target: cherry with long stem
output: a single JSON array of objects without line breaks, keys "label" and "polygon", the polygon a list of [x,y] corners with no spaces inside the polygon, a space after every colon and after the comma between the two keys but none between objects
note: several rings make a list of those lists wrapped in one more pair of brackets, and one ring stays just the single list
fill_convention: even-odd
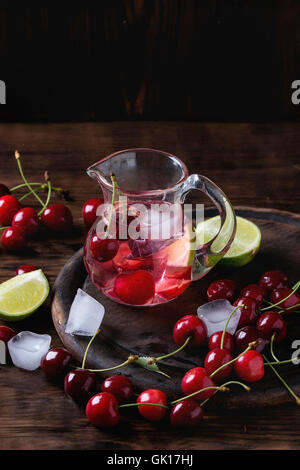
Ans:
[{"label": "cherry with long stem", "polygon": [[214,371],[210,376],[210,378],[212,378],[221,370],[231,364],[238,360],[238,359],[251,349],[252,349],[257,345],[257,341],[253,341],[255,342],[249,343],[249,346],[241,353],[230,361],[224,364]]},{"label": "cherry with long stem", "polygon": [[[261,309],[262,312],[268,310],[272,309],[272,308],[280,306],[280,304],[281,304],[288,299],[299,289],[300,285],[300,281],[298,281],[293,287],[291,293],[287,296],[276,303],[274,304],[268,305],[268,307],[263,307],[265,308]],[[284,311],[286,310],[285,308]],[[293,307],[295,307],[294,305]]]},{"label": "cherry with long stem", "polygon": [[29,182],[27,180],[24,174],[21,162],[21,156],[20,154],[16,149],[15,154],[15,158],[17,162],[18,167],[21,177],[23,180],[25,184],[34,197],[36,198],[43,208],[44,209],[46,209],[46,207],[43,201],[42,200],[31,186]]}]

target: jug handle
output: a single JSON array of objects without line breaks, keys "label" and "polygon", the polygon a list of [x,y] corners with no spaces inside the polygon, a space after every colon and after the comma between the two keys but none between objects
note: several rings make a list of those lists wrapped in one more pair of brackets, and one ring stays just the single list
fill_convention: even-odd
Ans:
[{"label": "jug handle", "polygon": [[181,203],[183,203],[187,194],[192,190],[196,189],[208,196],[213,202],[219,211],[221,221],[221,225],[217,234],[210,240],[206,243],[203,243],[200,247],[196,247],[195,253],[195,257],[192,269],[192,279],[195,280],[202,278],[208,272],[219,262],[229,249],[235,236],[236,230],[236,218],[234,210],[229,200],[222,190],[210,180],[204,176],[197,174],[193,174],[188,177],[181,189]]}]

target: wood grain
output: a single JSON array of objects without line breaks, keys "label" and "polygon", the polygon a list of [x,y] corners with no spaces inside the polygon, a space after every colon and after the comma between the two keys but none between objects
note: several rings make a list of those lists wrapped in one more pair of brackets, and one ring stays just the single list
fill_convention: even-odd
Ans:
[{"label": "wood grain", "polygon": [[66,4],[43,6],[19,4],[17,16],[15,7],[8,2],[0,2],[0,46],[1,80],[6,80],[8,105],[0,108],[1,120],[20,121],[94,121],[116,119],[187,119],[211,121],[299,120],[299,108],[291,103],[291,83],[299,78],[299,2],[295,0],[245,0],[241,2],[230,0],[103,0],[96,5],[90,2],[70,7]]},{"label": "wood grain", "polygon": [[[76,229],[65,237],[43,235],[43,239],[30,242],[31,250],[21,256],[1,254],[0,280],[4,281],[13,275],[16,266],[24,262],[33,262],[44,268],[52,285],[63,265],[81,247],[85,235],[81,219],[81,205],[88,198],[98,194],[98,186],[85,175],[85,167],[115,150],[137,146],[159,148],[174,153],[185,161],[191,172],[199,171],[214,180],[228,195],[235,205],[274,208],[299,212],[300,127],[298,123],[272,124],[248,124],[152,122],[124,123],[116,122],[97,124],[60,124],[36,125],[9,124],[0,126],[0,180],[14,186],[19,182],[12,151],[17,147],[23,154],[25,171],[30,181],[42,179],[44,169],[49,170],[55,183],[71,190],[74,201],[68,204],[74,215]],[[293,404],[263,410],[253,409],[249,411],[210,411],[199,429],[186,435],[169,429],[167,423],[157,426],[149,424],[130,411],[119,428],[109,431],[96,430],[87,423],[83,411],[66,398],[61,388],[48,382],[40,371],[29,373],[8,366],[0,368],[0,449],[7,449],[194,449],[300,449],[300,409]],[[61,344],[54,330],[49,305],[25,322],[14,325],[18,331],[26,329],[41,332],[50,332],[55,346]]]}]

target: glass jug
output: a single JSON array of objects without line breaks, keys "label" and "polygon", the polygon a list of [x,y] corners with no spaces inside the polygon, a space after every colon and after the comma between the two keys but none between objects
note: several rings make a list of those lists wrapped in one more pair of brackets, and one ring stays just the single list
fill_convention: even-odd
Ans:
[{"label": "glass jug", "polygon": [[[113,300],[123,304],[139,306],[151,306],[167,302],[174,299],[188,288],[192,280],[200,279],[211,270],[224,255],[230,247],[235,235],[236,221],[234,211],[226,195],[211,181],[205,177],[197,174],[189,175],[187,168],[180,159],[168,153],[151,149],[137,148],[116,152],[88,168],[87,173],[100,184],[104,197],[104,205],[100,206],[97,212],[98,218],[90,230],[85,242],[84,255],[85,266],[92,281],[103,293]],[[218,209],[220,216],[220,229],[210,240],[206,239],[201,223],[203,216],[203,204],[193,208],[191,204],[184,204],[186,196],[190,191],[196,189],[201,191],[211,199]],[[195,213],[198,217],[196,231]]]}]

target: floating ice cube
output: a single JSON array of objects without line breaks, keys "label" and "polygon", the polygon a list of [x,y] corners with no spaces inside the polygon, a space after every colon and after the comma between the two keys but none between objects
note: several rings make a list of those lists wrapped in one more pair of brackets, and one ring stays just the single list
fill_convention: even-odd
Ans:
[{"label": "floating ice cube", "polygon": [[15,336],[7,343],[9,352],[13,363],[16,367],[27,370],[33,371],[40,367],[42,357],[48,352],[51,342],[51,338],[48,334],[42,335],[27,331],[23,331]]},{"label": "floating ice cube", "polygon": [[[206,325],[209,337],[215,332],[223,330],[229,316],[235,308],[235,307],[231,305],[229,301],[224,299],[219,299],[207,303],[197,308],[197,313],[198,317],[203,320]],[[237,328],[241,314],[240,308],[233,315],[228,324],[226,331],[233,335]]]},{"label": "floating ice cube", "polygon": [[99,329],[103,319],[105,311],[103,305],[79,288],[78,290],[71,307],[68,320],[66,327],[65,332],[70,334],[84,336],[93,336],[97,331]]}]

